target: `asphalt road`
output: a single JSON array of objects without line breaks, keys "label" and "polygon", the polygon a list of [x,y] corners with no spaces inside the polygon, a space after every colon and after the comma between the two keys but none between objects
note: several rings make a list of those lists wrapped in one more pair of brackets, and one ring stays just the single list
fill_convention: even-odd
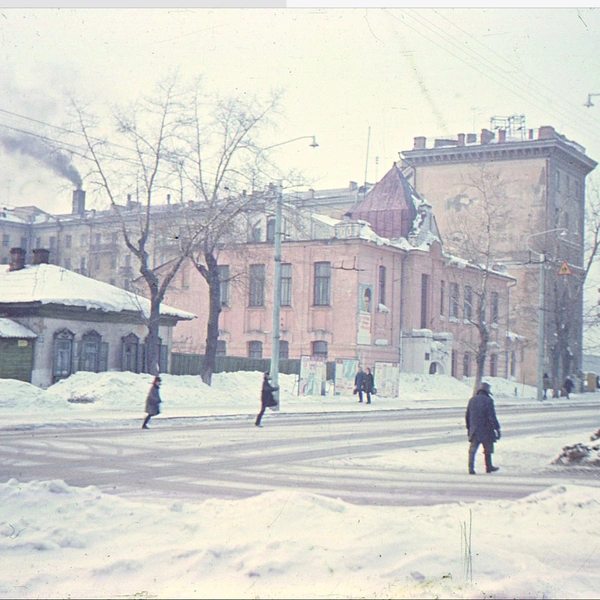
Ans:
[{"label": "asphalt road", "polygon": [[[358,504],[389,505],[420,505],[489,499],[517,499],[555,484],[569,482],[600,487],[600,477],[592,471],[547,467],[531,472],[509,473],[502,470],[492,475],[469,476],[464,469],[449,469],[444,460],[444,449],[459,444],[467,451],[463,409],[420,410],[376,411],[365,413],[291,414],[267,412],[261,429],[253,425],[254,418],[247,415],[209,418],[153,419],[149,430],[141,430],[139,421],[113,426],[22,428],[18,430],[0,429],[0,482],[15,478],[22,481],[60,479],[74,486],[96,485],[103,491],[129,497],[168,499],[242,498],[273,489],[288,488],[340,498]],[[595,429],[599,425],[599,407],[588,405],[577,407],[502,408],[503,439]],[[387,460],[388,453],[411,452],[434,448],[436,460],[427,466],[411,468],[410,461]]]}]

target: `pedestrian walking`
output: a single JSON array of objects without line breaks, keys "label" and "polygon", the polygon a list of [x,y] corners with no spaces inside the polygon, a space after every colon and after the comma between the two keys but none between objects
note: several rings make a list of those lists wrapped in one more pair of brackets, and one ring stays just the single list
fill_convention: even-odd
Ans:
[{"label": "pedestrian walking", "polygon": [[365,374],[361,366],[359,366],[355,377],[354,384],[355,385],[354,389],[354,393],[358,395],[359,399],[358,402],[361,403],[363,402],[363,390],[364,380]]},{"label": "pedestrian walking", "polygon": [[547,393],[549,389],[552,389],[552,384],[549,375],[546,373],[544,373],[543,378],[543,400],[547,400]]},{"label": "pedestrian walking", "polygon": [[563,388],[567,399],[571,398],[570,397],[570,394],[574,388],[574,384],[572,380],[569,376],[567,376],[563,384]]},{"label": "pedestrian walking", "polygon": [[261,396],[261,409],[256,418],[255,425],[262,428],[261,421],[267,407],[272,407],[277,406],[277,402],[274,397],[273,392],[278,390],[279,386],[272,386],[270,382],[271,378],[269,372],[264,372]]},{"label": "pedestrian walking", "polygon": [[465,416],[469,442],[469,474],[475,474],[475,457],[480,444],[483,444],[486,470],[487,474],[498,471],[498,467],[493,466],[492,459],[495,441],[499,440],[501,436],[500,425],[497,419],[493,400],[491,396],[491,389],[488,383],[483,382],[476,394],[469,401]]},{"label": "pedestrian walking", "polygon": [[146,401],[145,411],[147,414],[142,425],[142,429],[148,429],[148,422],[150,421],[151,417],[160,414],[160,406],[161,400],[159,390],[161,383],[161,378],[157,375],[153,381],[152,386],[148,394]]},{"label": "pedestrian walking", "polygon": [[371,404],[371,397],[374,392],[375,388],[374,376],[373,375],[370,368],[367,367],[366,372],[364,375],[363,386],[363,390],[365,393],[367,401],[366,402],[367,404]]}]

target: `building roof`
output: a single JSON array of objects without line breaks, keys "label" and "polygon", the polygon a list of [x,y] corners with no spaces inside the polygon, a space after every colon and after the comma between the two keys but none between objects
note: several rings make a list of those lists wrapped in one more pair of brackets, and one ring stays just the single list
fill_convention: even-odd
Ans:
[{"label": "building roof", "polygon": [[[142,312],[145,317],[149,316],[151,303],[148,299],[117,287],[76,273],[55,265],[42,263],[44,264],[30,265],[18,270],[10,271],[7,265],[0,267],[0,304],[30,303],[55,304],[117,313],[125,311]],[[196,317],[194,314],[161,304],[160,314],[183,320],[190,320]]]},{"label": "building roof", "polygon": [[26,327],[7,318],[0,318],[0,338],[9,338],[32,339],[39,337],[35,333]]},{"label": "building roof", "polygon": [[353,219],[368,221],[377,235],[388,239],[407,238],[413,233],[414,234],[420,209],[426,204],[410,184],[395,162],[392,167],[380,181],[376,183],[363,200],[350,213]]}]

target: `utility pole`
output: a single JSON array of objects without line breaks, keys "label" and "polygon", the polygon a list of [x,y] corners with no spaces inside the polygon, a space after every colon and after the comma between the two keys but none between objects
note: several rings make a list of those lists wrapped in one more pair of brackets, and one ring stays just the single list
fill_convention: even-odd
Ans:
[{"label": "utility pole", "polygon": [[[282,228],[282,208],[283,184],[281,180],[276,184],[276,209],[274,239],[274,286],[273,309],[272,344],[272,354],[270,372],[273,385],[278,387],[280,340],[280,319],[281,297],[281,264]],[[279,407],[279,389],[275,393],[278,404],[275,408],[277,411]]]}]

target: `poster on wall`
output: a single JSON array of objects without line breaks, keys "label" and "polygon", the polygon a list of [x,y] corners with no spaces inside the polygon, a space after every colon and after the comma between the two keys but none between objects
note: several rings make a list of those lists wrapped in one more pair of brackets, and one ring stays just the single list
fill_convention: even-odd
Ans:
[{"label": "poster on wall", "polygon": [[335,372],[335,395],[343,395],[352,394],[354,387],[354,381],[358,367],[359,361],[356,359],[336,359]]},{"label": "poster on wall", "polygon": [[372,318],[373,296],[373,285],[359,284],[358,289],[358,321],[357,344],[366,345],[371,345],[371,328]]},{"label": "poster on wall", "polygon": [[326,376],[327,366],[326,359],[322,358],[306,356],[301,356],[300,371],[299,395],[326,395]]},{"label": "poster on wall", "polygon": [[399,363],[375,362],[375,385],[377,389],[377,396],[390,397],[394,398],[398,396],[399,392]]}]

